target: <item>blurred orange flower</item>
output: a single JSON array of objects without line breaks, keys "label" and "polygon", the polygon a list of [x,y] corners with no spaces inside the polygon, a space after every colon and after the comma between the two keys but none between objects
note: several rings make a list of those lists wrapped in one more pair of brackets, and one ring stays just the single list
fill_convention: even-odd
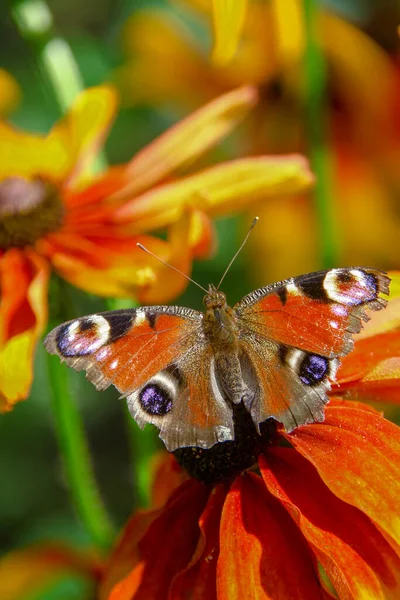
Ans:
[{"label": "blurred orange flower", "polygon": [[98,558],[88,553],[79,552],[59,544],[39,544],[10,552],[0,559],[0,598],[7,600],[20,600],[29,596],[40,598],[39,594],[46,591],[64,577],[73,577],[87,584],[88,596],[92,593],[96,583],[100,579],[103,566]]},{"label": "blurred orange flower", "polygon": [[[114,167],[95,177],[90,172],[91,163],[115,113],[117,101],[114,90],[108,86],[86,90],[79,96],[68,114],[45,137],[17,131],[5,123],[0,123],[0,284],[2,292],[0,306],[0,410],[9,410],[16,401],[27,397],[32,379],[32,358],[35,345],[47,321],[47,290],[50,267],[71,283],[93,293],[106,296],[133,296],[144,302],[154,303],[171,300],[187,285],[185,279],[140,250],[136,242],[142,243],[161,258],[185,273],[189,273],[193,257],[208,255],[213,245],[213,231],[208,215],[234,210],[262,197],[296,192],[309,186],[313,179],[306,162],[301,156],[247,158],[221,164],[196,174],[167,181],[172,174],[188,165],[227,134],[255,104],[256,96],[253,88],[245,87],[225,94],[172,128],[133,158],[128,164]],[[146,233],[160,227],[167,228],[168,236],[166,241]]]},{"label": "blurred orange flower", "polygon": [[270,598],[281,600],[292,598],[364,598],[397,599],[400,593],[400,461],[399,428],[382,417],[374,408],[348,399],[367,396],[376,400],[389,389],[399,392],[400,332],[397,299],[391,301],[393,310],[358,337],[354,352],[344,358],[326,410],[325,422],[302,426],[289,433],[267,422],[262,437],[258,436],[245,412],[236,412],[235,441],[218,444],[209,450],[186,448],[176,451],[176,458],[192,475],[191,479],[170,455],[155,471],[153,496],[155,501],[153,509],[136,513],[127,524],[106,568],[100,588],[100,600],[216,599]]},{"label": "blurred orange flower", "polygon": [[[240,84],[250,83],[260,88],[260,103],[242,130],[242,143],[246,151],[272,152],[305,151],[307,138],[304,128],[304,84],[301,66],[304,58],[305,38],[301,1],[297,0],[248,1],[242,36],[238,26],[243,17],[243,2],[221,2],[210,0],[170,0],[171,6],[178,5],[179,11],[137,11],[126,24],[125,35],[127,62],[118,74],[126,98],[134,102],[166,103],[172,101],[177,105],[192,107]],[[329,137],[333,155],[333,196],[336,200],[337,236],[342,264],[377,264],[386,268],[397,268],[397,254],[393,252],[400,229],[397,200],[400,187],[398,168],[400,158],[399,127],[400,76],[396,65],[373,40],[353,25],[323,8],[318,16],[320,42],[328,64]],[[259,211],[261,225],[255,233],[253,247],[255,257],[262,255],[266,260],[254,262],[259,284],[320,268],[317,225],[312,205],[303,198],[291,197],[276,203],[264,204]],[[200,25],[208,24],[219,13],[215,49],[224,47],[227,53],[213,64],[184,17],[188,14]],[[237,51],[227,63],[238,41]],[[268,223],[278,224],[273,229]]]}]

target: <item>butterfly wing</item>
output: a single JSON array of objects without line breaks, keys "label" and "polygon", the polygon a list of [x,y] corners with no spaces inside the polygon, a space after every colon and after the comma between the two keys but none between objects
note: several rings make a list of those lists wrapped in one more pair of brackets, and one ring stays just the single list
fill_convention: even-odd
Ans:
[{"label": "butterfly wing", "polygon": [[112,311],[80,318],[63,324],[51,331],[45,340],[46,349],[76,370],[86,370],[88,379],[99,389],[105,389],[112,384],[127,398],[129,409],[141,428],[147,423],[152,423],[159,427],[161,438],[170,451],[183,446],[196,446],[209,447],[218,441],[233,439],[234,433],[231,407],[225,401],[216,381],[212,352],[202,333],[202,313],[181,307],[155,306],[137,309]]},{"label": "butterfly wing", "polygon": [[255,291],[243,298],[234,308],[239,324],[239,336],[241,351],[242,372],[247,388],[252,391],[244,400],[256,426],[271,416],[275,418],[289,431],[302,424],[324,420],[324,406],[328,400],[327,392],[339,366],[338,358],[350,352],[353,347],[352,335],[360,331],[363,321],[370,319],[364,309],[380,310],[386,306],[386,300],[380,296],[389,293],[389,278],[382,272],[372,269],[356,267],[328,270],[292,278]]}]

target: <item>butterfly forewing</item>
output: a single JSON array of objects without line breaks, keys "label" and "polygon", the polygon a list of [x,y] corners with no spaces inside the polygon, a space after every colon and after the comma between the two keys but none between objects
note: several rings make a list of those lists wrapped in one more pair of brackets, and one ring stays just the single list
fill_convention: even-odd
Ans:
[{"label": "butterfly forewing", "polygon": [[256,425],[271,416],[282,422],[289,431],[302,424],[323,420],[324,414],[323,409],[328,399],[326,394],[339,366],[338,358],[350,352],[353,346],[352,335],[360,331],[363,322],[369,319],[364,309],[378,310],[386,306],[386,300],[380,296],[389,294],[389,278],[383,273],[374,269],[356,268],[342,268],[299,276],[255,291],[242,299],[235,307],[239,328],[239,337],[241,348],[253,368],[259,386],[248,402],[248,408]]}]

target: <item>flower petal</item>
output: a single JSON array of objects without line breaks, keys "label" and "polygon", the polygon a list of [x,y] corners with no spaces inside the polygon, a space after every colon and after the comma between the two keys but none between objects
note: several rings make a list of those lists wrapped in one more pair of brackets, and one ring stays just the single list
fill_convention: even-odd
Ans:
[{"label": "flower petal", "polygon": [[193,162],[226,135],[241,121],[256,102],[257,98],[255,89],[249,86],[245,86],[227,93],[207,104],[169,129],[135,156],[127,166],[125,175],[127,183],[119,192],[112,196],[111,200],[126,198],[131,198],[159,182],[175,171]]},{"label": "flower petal", "polygon": [[11,249],[0,258],[0,284],[2,292],[0,308],[0,412],[10,410],[14,404],[28,395],[33,376],[33,357],[37,341],[44,329],[47,318],[47,292],[49,273],[49,267],[46,261],[38,255],[30,250]]},{"label": "flower petal", "polygon": [[111,87],[104,86],[96,88],[88,89],[80,94],[65,117],[55,125],[47,136],[36,135],[16,130],[5,123],[0,123],[0,179],[12,176],[32,177],[37,176],[56,182],[62,182],[69,176],[71,182],[78,183],[77,176],[84,176],[89,164],[94,158],[96,150],[107,132],[116,108],[116,96]]},{"label": "flower petal", "polygon": [[355,336],[355,341],[386,332],[388,332],[400,327],[400,272],[392,271],[388,273],[388,274],[391,279],[390,288],[390,295],[388,304],[384,311],[380,311],[372,315],[370,320],[364,325],[360,333]]},{"label": "flower petal", "polygon": [[397,599],[400,593],[400,559],[385,539],[367,516],[357,509],[339,499],[326,487],[313,466],[294,450],[289,448],[273,448],[264,456],[260,457],[259,466],[267,488],[283,505],[299,527],[334,586],[339,598],[366,599]]},{"label": "flower petal", "polygon": [[213,0],[213,11],[214,33],[215,38],[212,59],[216,65],[221,66],[230,61],[236,52],[244,22],[247,8],[247,0]]},{"label": "flower petal", "polygon": [[132,297],[143,303],[157,303],[166,302],[175,298],[184,290],[188,283],[185,277],[164,265],[138,247],[137,242],[142,244],[161,259],[185,274],[189,274],[192,262],[192,252],[190,246],[190,213],[187,214],[169,228],[167,242],[152,236],[132,236],[117,230],[111,225],[103,235],[100,229],[97,236],[86,237],[65,232],[60,232],[48,238],[40,244],[41,251],[47,256],[59,274],[75,286],[97,295],[109,297]]},{"label": "flower petal", "polygon": [[85,577],[94,582],[99,578],[100,564],[93,558],[88,557],[64,547],[48,544],[14,551],[2,557],[0,561],[0,597],[9,600],[21,600],[21,598],[34,596],[39,598],[39,593],[52,583],[66,574],[72,574]]},{"label": "flower petal", "polygon": [[293,446],[315,466],[322,479],[334,494],[346,502],[358,508],[373,520],[389,538],[393,539],[396,543],[400,543],[400,444],[399,427],[373,413],[356,408],[333,406],[327,406],[325,422],[321,424],[316,423],[299,427],[290,434],[281,432]]},{"label": "flower petal", "polygon": [[87,178],[89,168],[112,123],[117,107],[117,93],[111,86],[104,85],[87,89],[79,94],[66,116],[54,126],[48,137],[49,152],[52,147],[63,147],[67,149],[69,161],[68,174],[69,183],[76,185],[83,179]]},{"label": "flower petal", "polygon": [[352,353],[342,359],[341,365],[337,374],[337,379],[341,392],[346,383],[356,383],[361,380],[368,377],[371,372],[378,368],[379,364],[387,360],[400,358],[400,329],[398,330],[385,333],[362,339],[358,339]]},{"label": "flower petal", "polygon": [[[161,510],[155,509],[156,510],[139,511],[134,514],[126,524],[104,571],[103,577],[98,590],[98,596],[99,600],[109,600],[111,591],[122,580],[140,563],[140,555],[138,547],[138,543],[148,530],[150,526],[161,514]],[[127,586],[125,590],[126,595],[114,596],[120,600],[131,597]]]},{"label": "flower petal", "polygon": [[179,465],[173,454],[161,451],[153,457],[151,467],[152,471],[151,504],[152,508],[159,508],[165,505],[171,495],[188,477],[185,471]]},{"label": "flower petal", "polygon": [[241,210],[253,202],[276,196],[299,192],[310,187],[314,180],[305,158],[299,155],[289,155],[272,157],[262,156],[231,161],[205,170],[197,174],[189,176],[171,184],[161,186],[127,203],[115,212],[114,218],[116,222],[129,223],[133,231],[146,231],[152,228],[163,227],[177,220],[185,207],[189,205],[200,208],[212,216]]},{"label": "flower petal", "polygon": [[206,504],[209,493],[209,488],[193,480],[185,483],[178,489],[156,519],[152,522],[147,531],[138,544],[140,562],[133,564],[131,572],[112,589],[109,600],[160,600],[167,598],[169,587],[175,575],[181,571],[191,560],[196,548],[200,534],[198,520]]},{"label": "flower petal", "polygon": [[258,600],[265,599],[282,600],[324,598],[323,591],[319,585],[311,553],[300,533],[279,502],[268,493],[261,478],[251,473],[247,473],[235,480],[228,495],[223,509],[220,528],[220,554],[217,567],[217,594],[219,600]]},{"label": "flower petal", "polygon": [[187,568],[176,576],[171,585],[169,599],[197,598],[196,600],[217,600],[216,579],[216,571],[219,552],[219,530],[221,514],[227,491],[227,486],[222,484],[215,487],[210,495],[208,502],[199,520],[199,525],[201,536],[191,562]]}]

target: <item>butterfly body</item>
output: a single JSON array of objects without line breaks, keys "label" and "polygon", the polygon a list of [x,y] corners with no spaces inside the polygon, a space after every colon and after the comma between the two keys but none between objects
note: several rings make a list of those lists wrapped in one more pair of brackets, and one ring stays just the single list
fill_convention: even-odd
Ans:
[{"label": "butterfly body", "polygon": [[77,370],[86,370],[88,378],[101,390],[112,384],[126,397],[131,414],[142,428],[148,422],[160,428],[160,435],[169,450],[190,446],[209,448],[216,443],[234,439],[233,406],[242,403],[250,414],[257,429],[263,421],[271,417],[281,422],[288,431],[306,423],[323,420],[328,391],[339,365],[339,358],[352,350],[352,334],[360,331],[363,321],[368,320],[365,309],[379,310],[387,304],[381,294],[388,294],[389,278],[383,273],[374,269],[357,267],[322,271],[294,278],[251,292],[232,308],[228,304],[224,294],[211,285],[204,299],[205,313],[181,307],[155,306],[90,315],[61,325],[51,332],[45,340],[46,348]]}]

